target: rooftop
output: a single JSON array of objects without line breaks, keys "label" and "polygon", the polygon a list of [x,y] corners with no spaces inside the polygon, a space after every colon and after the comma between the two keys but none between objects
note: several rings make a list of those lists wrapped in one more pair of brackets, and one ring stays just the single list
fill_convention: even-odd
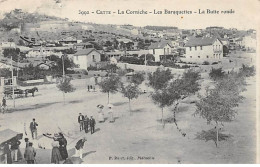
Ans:
[{"label": "rooftop", "polygon": [[201,37],[197,38],[193,37],[194,38],[190,38],[187,42],[185,46],[185,47],[200,46],[206,46],[211,45],[218,39],[215,37]]}]

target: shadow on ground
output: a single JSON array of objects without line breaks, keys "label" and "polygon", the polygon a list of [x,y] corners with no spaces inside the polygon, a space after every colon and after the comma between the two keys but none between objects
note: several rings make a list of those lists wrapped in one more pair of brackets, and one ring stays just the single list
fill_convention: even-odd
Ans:
[{"label": "shadow on ground", "polygon": [[[207,131],[202,130],[202,131],[197,133],[195,136],[196,136],[195,139],[204,140],[206,142],[211,140],[214,141],[214,142],[217,147],[217,142],[216,129],[214,128],[212,129],[211,129]],[[233,136],[229,134],[224,134],[220,132],[219,132],[218,136],[218,140],[220,141],[227,140]]]},{"label": "shadow on ground", "polygon": [[129,102],[117,102],[112,104],[114,105],[112,106],[119,106],[127,103]]},{"label": "shadow on ground", "polygon": [[84,102],[81,100],[75,100],[74,101],[70,101],[68,102],[72,104]]},{"label": "shadow on ground", "polygon": [[19,108],[14,108],[8,109],[7,113],[8,112],[10,113],[13,112],[22,111],[29,110],[33,110],[41,108],[47,107],[54,104],[61,103],[59,102],[52,102],[50,103],[36,104],[26,108],[21,108],[23,107]]}]

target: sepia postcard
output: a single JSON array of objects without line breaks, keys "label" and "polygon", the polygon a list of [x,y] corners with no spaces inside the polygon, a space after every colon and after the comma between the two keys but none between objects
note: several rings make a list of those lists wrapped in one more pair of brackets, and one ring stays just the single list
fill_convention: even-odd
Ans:
[{"label": "sepia postcard", "polygon": [[7,164],[172,164],[258,164],[260,160],[259,149],[259,62],[260,0],[103,0],[0,0],[0,166]]}]

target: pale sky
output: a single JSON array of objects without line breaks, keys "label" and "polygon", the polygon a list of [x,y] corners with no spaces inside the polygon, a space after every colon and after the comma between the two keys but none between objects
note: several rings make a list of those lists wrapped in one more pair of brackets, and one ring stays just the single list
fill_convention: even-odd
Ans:
[{"label": "pale sky", "polygon": [[[65,18],[66,17],[70,19],[70,20],[90,22],[102,24],[131,24],[137,26],[155,25],[160,26],[175,26],[181,28],[193,29],[194,28],[204,28],[210,26],[222,26],[226,28],[230,28],[247,29],[251,28],[258,29],[260,21],[259,19],[260,1],[258,0],[159,0],[86,0],[0,0],[0,15],[16,8],[22,9],[29,12],[37,12],[61,17]],[[155,15],[151,14],[145,15],[120,15],[116,14],[106,15],[89,14],[84,16],[79,14],[79,10],[84,11],[96,12],[96,10],[104,10],[108,11],[127,10],[144,10],[153,11],[154,9],[158,10],[162,10],[166,9],[171,10],[190,10],[197,13],[199,9],[204,10],[208,9],[221,11],[233,9],[236,13],[232,14],[204,14],[178,15]]]}]

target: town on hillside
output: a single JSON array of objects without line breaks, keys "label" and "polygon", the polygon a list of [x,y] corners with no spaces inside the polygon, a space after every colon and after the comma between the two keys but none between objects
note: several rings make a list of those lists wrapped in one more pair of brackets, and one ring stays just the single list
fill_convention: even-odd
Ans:
[{"label": "town on hillside", "polygon": [[0,160],[1,164],[23,164],[27,163],[48,164],[75,164],[84,163],[88,164],[101,163],[115,164],[120,163],[170,163],[175,164],[186,163],[256,163],[256,79],[255,75],[256,61],[256,29],[241,30],[234,28],[227,28],[212,25],[204,29],[183,29],[173,26],[154,26],[150,25],[139,27],[129,24],[119,25],[100,24],[72,21],[56,17],[25,12],[20,9],[16,9],[8,13],[0,21]]}]

